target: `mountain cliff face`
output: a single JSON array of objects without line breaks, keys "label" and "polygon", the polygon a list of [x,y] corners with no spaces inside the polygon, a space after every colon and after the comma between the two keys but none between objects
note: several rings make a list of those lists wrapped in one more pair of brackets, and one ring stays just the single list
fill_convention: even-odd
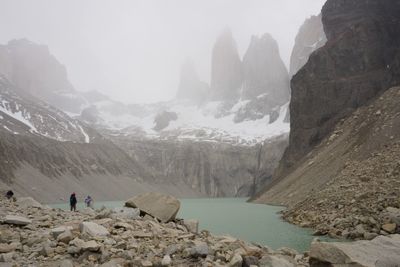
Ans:
[{"label": "mountain cliff face", "polygon": [[183,65],[181,69],[180,76],[180,80],[177,95],[176,97],[179,99],[184,99],[192,101],[194,103],[198,103],[198,104],[203,102],[209,89],[207,83],[200,81],[198,75],[194,66],[193,61],[187,60]]},{"label": "mountain cliff face", "polygon": [[63,110],[72,112],[79,113],[81,106],[85,104],[85,100],[78,94],[68,80],[66,69],[63,65],[58,62],[55,57],[51,55],[47,47],[43,45],[39,45],[24,39],[10,41],[7,45],[0,45],[0,72],[18,88],[32,95],[34,95],[48,103]]},{"label": "mountain cliff face", "polygon": [[269,182],[273,171],[277,165],[287,144],[287,135],[280,136],[254,146],[234,145],[227,143],[196,141],[145,139],[140,139],[135,136],[123,135],[117,136],[113,134],[110,138],[143,166],[161,183],[185,184],[193,190],[209,197],[229,197],[238,196],[245,197],[259,191],[263,186]]},{"label": "mountain cliff face", "polygon": [[240,91],[242,85],[243,77],[242,65],[237,48],[236,42],[234,40],[230,30],[225,30],[218,38],[213,48],[212,53],[211,78],[211,100],[225,101],[238,100]]},{"label": "mountain cliff face", "polygon": [[254,99],[263,94],[267,94],[269,99],[271,100],[271,106],[275,106],[282,105],[288,102],[289,98],[289,79],[287,70],[280,56],[279,51],[278,44],[269,34],[265,34],[261,37],[253,36],[248,49],[245,54],[243,60],[243,66],[244,78],[242,94],[242,99]]},{"label": "mountain cliff face", "polygon": [[240,95],[242,100],[247,101],[246,105],[243,105],[237,112],[234,118],[235,122],[241,122],[247,120],[255,120],[269,115],[269,123],[273,123],[277,118],[280,108],[289,101],[290,95],[289,76],[286,68],[280,56],[277,42],[272,37],[270,34],[265,34],[261,37],[253,36],[243,59],[243,83]]},{"label": "mountain cliff face", "polygon": [[322,10],[322,19],[328,40],[325,46],[314,52],[307,63],[292,79],[291,126],[289,145],[274,175],[273,181],[259,194],[254,198],[256,202],[286,205],[290,208],[283,214],[287,220],[303,226],[316,228],[318,234],[328,234],[333,237],[342,237],[354,239],[369,239],[381,234],[388,234],[387,224],[397,223],[391,216],[390,212],[400,207],[399,196],[400,189],[397,156],[399,152],[399,87],[390,87],[400,84],[400,46],[400,1],[359,0],[355,1],[328,0]]},{"label": "mountain cliff face", "polygon": [[317,16],[312,16],[306,20],[299,30],[295,40],[295,45],[292,52],[290,62],[290,77],[293,77],[307,62],[311,53],[315,51],[321,47],[325,45],[326,41],[327,41],[322,22],[322,18],[321,14]]},{"label": "mountain cliff face", "polygon": [[330,0],[324,6],[322,10],[322,19],[328,40],[325,46],[312,54],[308,62],[291,80],[292,96],[290,105],[291,123],[291,130],[289,146],[281,163],[280,170],[286,170],[292,166],[305,155],[326,136],[331,132],[336,123],[349,114],[356,108],[363,105],[393,85],[399,82],[399,63],[400,23],[399,19],[400,3],[396,1],[352,1]]}]

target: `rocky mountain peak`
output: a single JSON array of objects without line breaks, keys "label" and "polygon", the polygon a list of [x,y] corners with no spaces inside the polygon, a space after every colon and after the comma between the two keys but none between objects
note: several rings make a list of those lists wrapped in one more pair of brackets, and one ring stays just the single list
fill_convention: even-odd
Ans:
[{"label": "rocky mountain peak", "polygon": [[212,51],[211,81],[211,99],[213,100],[226,101],[238,99],[242,83],[242,66],[236,43],[233,37],[232,33],[229,29],[225,29],[217,39]]},{"label": "rocky mountain peak", "polygon": [[307,62],[311,53],[323,46],[326,42],[326,37],[322,23],[321,14],[317,16],[312,16],[306,20],[300,28],[295,40],[295,45],[292,52],[290,62],[290,77],[296,74]]},{"label": "rocky mountain peak", "polygon": [[0,72],[17,87],[32,95],[33,95],[46,102],[63,110],[77,113],[84,101],[78,97],[75,90],[68,79],[67,72],[65,66],[58,62],[56,58],[50,53],[47,46],[34,43],[26,39],[18,39],[10,41],[7,45],[0,45]]},{"label": "rocky mountain peak", "polygon": [[288,72],[280,56],[279,51],[278,43],[273,39],[271,35],[267,33],[260,37],[256,36],[252,36],[249,47],[244,56],[243,60],[244,80],[242,94],[242,99],[253,99],[266,93],[271,102],[270,104],[276,106],[286,103],[289,99],[289,81]]},{"label": "rocky mountain peak", "polygon": [[198,103],[202,102],[208,89],[208,85],[204,82],[200,81],[196,70],[193,61],[188,58],[184,63],[181,68],[180,76],[180,80],[177,95],[177,99],[183,99],[190,100],[194,102]]}]

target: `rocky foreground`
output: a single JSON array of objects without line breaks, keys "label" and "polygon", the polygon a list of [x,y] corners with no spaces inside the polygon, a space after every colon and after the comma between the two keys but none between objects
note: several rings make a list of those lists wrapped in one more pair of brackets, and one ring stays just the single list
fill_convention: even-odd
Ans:
[{"label": "rocky foreground", "polygon": [[[206,231],[198,232],[198,222],[194,220],[184,220],[174,219],[180,202],[170,197],[156,195],[158,208],[151,205],[151,195],[147,194],[140,199],[134,198],[126,202],[128,206],[140,206],[140,210],[136,208],[124,207],[112,209],[103,208],[99,210],[86,209],[76,212],[72,212],[46,207],[31,198],[21,198],[16,201],[0,200],[0,266],[59,266],[63,267],[82,266],[227,266],[235,267],[250,266],[288,267],[301,266],[337,266],[328,264],[344,264],[342,266],[376,266],[368,263],[381,261],[385,263],[400,262],[400,236],[380,237],[370,242],[362,243],[333,243],[313,242],[310,253],[301,254],[289,248],[284,248],[274,251],[266,247],[245,242],[229,236],[215,236]],[[143,211],[156,214],[156,219]],[[357,262],[361,265],[351,265]]]}]

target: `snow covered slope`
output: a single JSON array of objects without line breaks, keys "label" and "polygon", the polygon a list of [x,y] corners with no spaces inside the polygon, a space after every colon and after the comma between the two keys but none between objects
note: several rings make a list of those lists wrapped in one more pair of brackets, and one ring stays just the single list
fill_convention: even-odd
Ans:
[{"label": "snow covered slope", "polygon": [[23,92],[11,84],[4,76],[0,76],[0,128],[15,134],[33,134],[42,136],[60,141],[70,141],[82,143],[88,143],[100,137],[81,122],[75,119],[71,119],[68,115],[57,109],[52,107],[36,98]]},{"label": "snow covered slope", "polygon": [[127,105],[109,100],[94,103],[91,107],[84,110],[80,118],[95,127],[108,130],[112,135],[134,135],[138,137],[156,139],[166,139],[221,142],[234,144],[253,145],[272,137],[288,133],[290,129],[289,123],[285,121],[289,104],[276,107],[276,112],[272,115],[254,112],[254,118],[245,120],[241,122],[236,122],[236,117],[245,111],[252,108],[254,101],[247,100],[229,104],[217,101],[209,102],[202,105],[195,105],[189,101],[179,100],[146,105]]}]

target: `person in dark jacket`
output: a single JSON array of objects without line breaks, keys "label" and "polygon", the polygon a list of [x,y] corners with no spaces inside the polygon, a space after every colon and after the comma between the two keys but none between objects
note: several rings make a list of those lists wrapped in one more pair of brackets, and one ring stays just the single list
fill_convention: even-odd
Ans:
[{"label": "person in dark jacket", "polygon": [[77,201],[76,194],[74,193],[72,193],[70,197],[70,210],[72,211],[76,211],[76,207]]},{"label": "person in dark jacket", "polygon": [[14,195],[13,191],[12,190],[8,190],[10,191],[7,191],[6,196],[7,199],[11,199]]}]

